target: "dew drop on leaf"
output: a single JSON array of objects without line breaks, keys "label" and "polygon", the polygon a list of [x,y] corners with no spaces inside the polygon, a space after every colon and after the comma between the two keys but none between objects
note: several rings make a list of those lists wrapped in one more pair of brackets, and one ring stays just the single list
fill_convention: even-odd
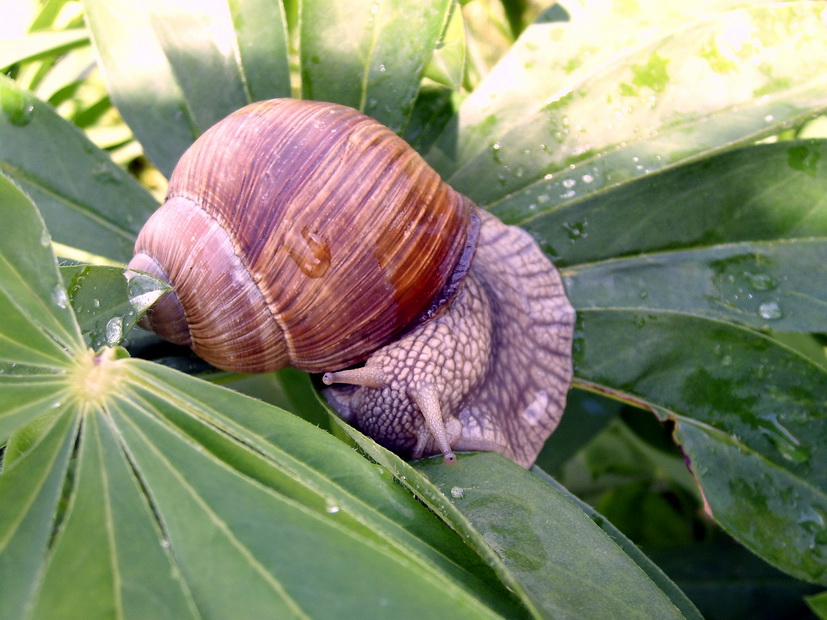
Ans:
[{"label": "dew drop on leaf", "polygon": [[56,285],[52,293],[52,299],[55,304],[62,309],[68,308],[69,300],[68,295],[66,291],[62,285]]},{"label": "dew drop on leaf", "polygon": [[107,344],[114,345],[119,343],[123,335],[123,319],[120,317],[112,317],[107,323],[105,330],[105,336]]},{"label": "dew drop on leaf", "polygon": [[783,318],[783,313],[778,303],[774,301],[764,302],[759,306],[758,311],[759,316],[766,320],[777,320]]}]

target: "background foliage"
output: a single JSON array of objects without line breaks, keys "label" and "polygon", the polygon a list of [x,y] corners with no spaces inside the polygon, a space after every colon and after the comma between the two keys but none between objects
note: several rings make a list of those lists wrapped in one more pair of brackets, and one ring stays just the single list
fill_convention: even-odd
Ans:
[{"label": "background foliage", "polygon": [[[0,203],[0,443],[6,443],[0,478],[0,617],[133,617],[392,616],[697,618],[826,617],[827,509],[825,310],[827,303],[827,150],[822,113],[827,106],[827,5],[819,1],[786,2],[573,0],[547,7],[523,1],[284,0],[48,1],[0,3],[7,31],[0,45]],[[290,370],[252,379],[222,373],[132,327],[163,289],[154,279],[122,277],[136,233],[163,197],[167,177],[181,153],[211,124],[250,101],[285,95],[335,101],[362,109],[402,134],[450,183],[509,223],[523,226],[561,268],[579,319],[575,347],[576,384],[562,424],[530,473],[494,454],[463,455],[451,469],[427,460],[409,465],[327,414],[306,375]]]}]

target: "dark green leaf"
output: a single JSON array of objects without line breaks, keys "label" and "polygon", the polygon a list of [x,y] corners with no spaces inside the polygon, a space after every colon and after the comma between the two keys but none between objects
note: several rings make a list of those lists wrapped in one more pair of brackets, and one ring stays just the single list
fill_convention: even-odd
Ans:
[{"label": "dark green leaf", "polygon": [[[440,461],[421,461],[416,468],[428,475],[470,521],[478,533],[498,554],[524,587],[533,603],[548,617],[607,618],[684,618],[673,602],[621,548],[563,493],[496,454],[482,453],[461,457],[456,467],[447,467]],[[684,596],[684,605],[692,608]]]},{"label": "dark green leaf", "polygon": [[576,267],[567,271],[566,288],[573,306],[583,309],[620,308],[643,310],[674,310],[682,313],[740,323],[757,328],[771,328],[781,331],[827,332],[827,237],[819,239],[803,239],[771,243],[741,243],[711,246],[688,251],[655,253]]},{"label": "dark green leaf", "polygon": [[424,68],[431,59],[449,16],[452,3],[448,0],[422,3],[413,3],[394,0],[379,2],[372,0],[356,0],[346,3],[336,0],[320,0],[301,4],[301,37],[302,93],[304,98],[335,102],[357,108],[397,131],[404,129],[412,110]]},{"label": "dark green leaf", "polygon": [[766,241],[827,236],[827,200],[823,190],[827,177],[827,141],[782,142],[739,149],[624,184],[612,190],[575,201],[561,208],[551,208],[543,196],[524,192],[501,204],[493,211],[510,223],[517,223],[529,230],[551,256],[569,265],[631,255],[636,253],[687,249],[747,241]]},{"label": "dark green leaf", "polygon": [[691,461],[691,467],[717,520],[738,540],[771,563],[794,576],[823,583],[827,580],[827,558],[824,553],[827,536],[827,462],[819,449],[827,440],[827,371],[770,338],[733,325],[661,311],[581,310],[575,347],[575,372],[581,382],[607,387],[669,411],[677,426],[676,437]]},{"label": "dark green leaf", "polygon": [[23,188],[37,205],[55,241],[123,262],[131,255],[135,237],[141,225],[158,204],[125,170],[112,162],[108,155],[96,147],[75,127],[57,115],[52,108],[16,86],[11,80],[0,75],[0,101],[3,113],[0,117],[0,169]]}]

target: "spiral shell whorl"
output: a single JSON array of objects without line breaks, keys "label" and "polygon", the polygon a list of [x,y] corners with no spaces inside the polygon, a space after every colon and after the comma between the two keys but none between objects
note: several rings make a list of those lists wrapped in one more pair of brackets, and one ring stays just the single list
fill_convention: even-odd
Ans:
[{"label": "spiral shell whorl", "polygon": [[[447,302],[446,288],[458,286],[456,274],[468,269],[475,242],[473,204],[450,188],[402,139],[380,124],[348,107],[309,101],[273,100],[249,105],[212,127],[183,155],[170,180],[168,199],[140,234],[135,251],[151,257],[174,285],[189,326],[194,351],[222,369],[261,372],[289,364],[310,371],[337,369],[366,359],[374,350],[406,332],[435,303]],[[212,246],[223,250],[213,258],[207,254]]]}]

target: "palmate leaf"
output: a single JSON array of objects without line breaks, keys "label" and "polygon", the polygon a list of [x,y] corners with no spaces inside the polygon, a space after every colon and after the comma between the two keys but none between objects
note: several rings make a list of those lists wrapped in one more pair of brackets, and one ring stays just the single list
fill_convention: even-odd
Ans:
[{"label": "palmate leaf", "polygon": [[[520,617],[526,614],[520,602],[499,583],[495,574],[415,498],[341,442],[298,418],[265,404],[150,363],[129,359],[117,348],[87,349],[59,275],[46,230],[31,201],[7,179],[0,177],[0,198],[9,234],[0,237],[0,335],[0,403],[0,435],[15,434],[0,477],[0,599],[5,617],[144,617],[150,604],[153,617],[259,617],[280,611],[304,617],[335,617],[343,611],[368,617],[407,616]],[[81,271],[89,281],[104,282],[111,270]],[[102,307],[111,308],[115,296],[100,298]],[[76,466],[70,472],[69,460],[76,445]],[[59,520],[59,535],[50,539]]]}]

